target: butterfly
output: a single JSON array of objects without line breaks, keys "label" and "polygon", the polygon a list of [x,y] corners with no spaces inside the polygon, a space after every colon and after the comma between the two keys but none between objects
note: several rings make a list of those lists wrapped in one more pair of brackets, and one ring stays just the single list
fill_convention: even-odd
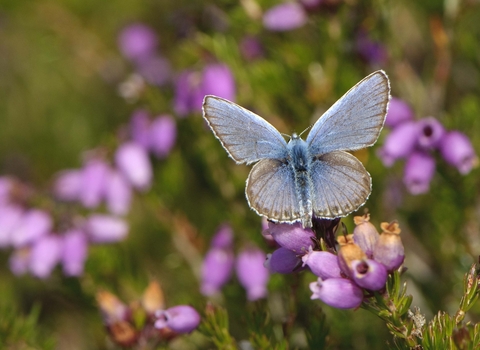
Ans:
[{"label": "butterfly", "polygon": [[372,146],[376,141],[383,127],[390,98],[390,86],[388,77],[384,71],[379,70],[367,76],[353,87],[316,121],[305,140],[295,133],[291,137],[288,144],[280,133],[268,122],[254,113],[228,100],[212,95],[205,96],[203,104],[203,117],[230,157],[238,164],[250,164],[255,163],[246,181],[246,196],[249,206],[258,214],[274,222],[289,223],[300,221],[304,227],[312,227],[312,217],[332,219],[345,216],[356,210],[365,203],[371,192],[371,177],[359,160],[345,151],[353,151]]}]

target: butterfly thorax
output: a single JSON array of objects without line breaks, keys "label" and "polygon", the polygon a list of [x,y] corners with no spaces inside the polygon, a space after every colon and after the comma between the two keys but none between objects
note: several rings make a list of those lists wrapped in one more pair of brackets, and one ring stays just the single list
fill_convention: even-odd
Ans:
[{"label": "butterfly thorax", "polygon": [[288,144],[289,152],[289,161],[297,173],[298,172],[307,172],[309,165],[309,157],[307,143],[294,133],[292,136],[292,138]]}]

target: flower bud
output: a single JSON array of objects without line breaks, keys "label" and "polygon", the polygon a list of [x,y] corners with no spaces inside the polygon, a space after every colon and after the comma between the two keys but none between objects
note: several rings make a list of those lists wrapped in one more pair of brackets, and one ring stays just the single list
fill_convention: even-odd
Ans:
[{"label": "flower bud", "polygon": [[162,289],[159,283],[153,280],[148,286],[144,292],[142,298],[141,303],[145,311],[149,314],[154,314],[158,310],[164,309],[165,305],[164,301],[164,297]]},{"label": "flower bud", "polygon": [[361,288],[354,284],[351,280],[343,278],[331,278],[323,281],[320,278],[315,282],[310,283],[310,289],[313,293],[310,299],[319,299],[328,305],[336,308],[343,309],[356,308],[363,302],[363,292]]},{"label": "flower bud", "polygon": [[366,214],[363,216],[358,216],[354,217],[354,221],[356,226],[353,232],[353,241],[364,251],[367,256],[371,258],[373,255],[373,250],[377,240],[378,240],[379,234],[377,230],[374,225],[369,222],[370,218],[370,214]]},{"label": "flower bud", "polygon": [[52,228],[53,224],[52,219],[49,214],[44,211],[37,209],[31,209],[22,216],[21,220],[11,233],[11,241],[14,247],[20,247],[32,243],[36,240],[45,235],[49,233]]},{"label": "flower bud", "polygon": [[63,244],[62,261],[64,274],[68,276],[79,276],[83,274],[84,268],[84,264],[87,257],[88,251],[88,242],[87,237],[85,233],[77,229],[73,229],[65,233],[63,239]]},{"label": "flower bud", "polygon": [[398,159],[407,157],[413,150],[418,138],[418,124],[412,121],[407,121],[399,125],[388,134],[381,149],[379,150],[378,154],[385,166],[390,167]]},{"label": "flower bud", "polygon": [[167,327],[174,331],[178,333],[189,333],[196,329],[200,323],[201,319],[199,314],[193,307],[186,305],[179,305],[163,311],[163,310],[156,313],[158,319],[155,323],[155,328],[162,329]]},{"label": "flower bud", "polygon": [[229,249],[231,249],[233,245],[233,232],[231,227],[227,224],[222,224],[218,229],[216,233],[213,237],[210,244],[212,248]]},{"label": "flower bud", "polygon": [[301,266],[302,260],[298,257],[296,253],[288,249],[282,247],[267,255],[267,259],[264,263],[264,265],[270,272],[274,273],[278,273],[285,274],[294,272],[299,270]]},{"label": "flower bud", "polygon": [[[80,189],[78,195],[81,203],[87,208],[94,208],[98,206],[104,197],[106,184],[106,178],[109,171],[109,167],[103,160],[97,159],[89,159],[82,169]],[[73,191],[73,186],[71,190]]]},{"label": "flower bud", "polygon": [[331,278],[341,278],[341,273],[337,256],[329,252],[323,251],[316,251],[310,250],[307,254],[302,257],[302,259],[304,266],[307,265],[314,274],[324,280]]},{"label": "flower bud", "polygon": [[398,223],[393,222],[391,223],[382,223],[381,226],[384,232],[380,236],[374,250],[374,259],[384,265],[388,271],[392,271],[398,269],[402,264],[404,260],[404,248],[400,236],[400,229]]},{"label": "flower bud", "polygon": [[148,26],[142,23],[134,23],[124,28],[120,34],[118,40],[118,44],[124,56],[133,61],[137,61],[144,58],[152,55],[156,49],[158,40],[155,32]]},{"label": "flower bud", "polygon": [[275,223],[269,222],[268,225],[269,229],[268,229],[274,240],[282,247],[289,249],[298,254],[305,254],[309,249],[309,247],[313,247],[316,236],[310,228],[303,228],[301,223],[297,222],[292,224],[284,223]]},{"label": "flower bud", "polygon": [[150,150],[159,158],[165,158],[171,151],[175,143],[177,133],[175,120],[171,116],[167,115],[163,115],[156,118],[152,123],[150,127],[149,136],[149,142]]},{"label": "flower bud", "polygon": [[388,107],[388,111],[385,122],[385,126],[390,127],[395,127],[400,124],[407,121],[411,121],[413,118],[413,112],[411,108],[407,103],[400,99],[395,97],[391,97]]},{"label": "flower bud", "polygon": [[304,8],[299,3],[295,2],[289,2],[285,3],[279,4],[271,8],[266,11],[263,17],[263,23],[264,27],[272,31],[287,31],[292,30],[298,28],[302,26],[306,23],[307,19],[307,15]]},{"label": "flower bud", "polygon": [[232,251],[228,249],[211,248],[207,253],[203,262],[202,269],[202,277],[201,292],[203,295],[210,296],[220,291],[224,284],[226,284],[231,277],[234,263],[234,256]]},{"label": "flower bud", "polygon": [[134,187],[142,191],[148,190],[150,188],[153,175],[152,167],[146,150],[139,145],[133,142],[126,142],[117,149],[115,156],[116,165]]},{"label": "flower bud", "polygon": [[150,135],[149,137],[150,129],[150,123],[149,114],[146,110],[140,109],[136,109],[133,113],[131,117],[130,124],[130,135],[132,140],[146,149],[149,147],[150,141]]},{"label": "flower bud", "polygon": [[29,268],[33,275],[40,278],[45,278],[49,276],[57,263],[60,261],[63,246],[62,241],[58,235],[47,235],[37,240],[32,246],[30,255]]},{"label": "flower bud", "polygon": [[461,174],[466,174],[470,172],[472,168],[478,165],[478,158],[468,137],[464,134],[458,131],[451,131],[444,135],[444,137],[440,140],[439,149],[445,161],[457,168]]},{"label": "flower bud", "polygon": [[105,193],[106,204],[108,209],[110,213],[117,215],[124,215],[128,213],[130,206],[132,195],[132,189],[130,185],[121,172],[114,170],[110,170],[107,176],[106,186]]},{"label": "flower bud", "polygon": [[364,260],[354,260],[352,263],[352,272],[351,276],[354,282],[359,286],[366,289],[374,291],[382,289],[385,285],[388,275],[385,266],[378,262],[374,260],[370,259]]},{"label": "flower bud", "polygon": [[128,224],[123,220],[114,216],[98,214],[93,214],[88,217],[85,223],[85,232],[88,233],[89,237],[92,242],[99,243],[107,243],[116,242],[121,240],[125,238],[128,233]]},{"label": "flower bud", "polygon": [[62,200],[67,201],[72,201],[79,200],[82,189],[82,170],[65,170],[57,174],[54,184],[54,192],[56,197]]},{"label": "flower bud", "polygon": [[236,271],[239,282],[247,290],[247,299],[252,301],[263,298],[267,295],[267,290],[266,286],[269,279],[269,271],[263,266],[266,259],[266,254],[258,248],[249,248],[239,253],[236,263]]},{"label": "flower bud", "polygon": [[235,101],[236,97],[236,93],[235,82],[234,77],[230,69],[227,65],[223,64],[210,64],[205,66],[203,70],[202,75],[201,91],[203,95],[215,95],[226,99],[231,101]]}]

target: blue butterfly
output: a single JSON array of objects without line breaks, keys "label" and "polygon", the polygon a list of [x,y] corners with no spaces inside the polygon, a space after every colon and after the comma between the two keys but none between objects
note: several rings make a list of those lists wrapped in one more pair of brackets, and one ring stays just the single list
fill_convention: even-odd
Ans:
[{"label": "blue butterfly", "polygon": [[231,158],[238,164],[248,164],[255,163],[246,181],[246,196],[250,207],[260,215],[273,221],[290,223],[301,221],[304,227],[312,227],[312,217],[331,219],[348,215],[364,204],[371,193],[371,177],[359,160],[346,151],[352,151],[371,146],[375,143],[383,127],[390,98],[390,86],[388,76],[382,71],[376,71],[355,85],[318,119],[311,129],[305,141],[294,133],[288,143],[280,133],[269,123],[259,116],[230,101],[211,95],[205,96],[203,104],[203,115],[208,124]]}]

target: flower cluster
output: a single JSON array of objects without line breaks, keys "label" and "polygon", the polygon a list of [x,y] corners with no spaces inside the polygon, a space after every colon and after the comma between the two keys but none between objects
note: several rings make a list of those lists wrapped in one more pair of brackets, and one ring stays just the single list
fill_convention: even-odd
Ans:
[{"label": "flower cluster", "polygon": [[96,298],[103,316],[103,320],[106,327],[113,342],[121,346],[128,347],[142,344],[167,342],[182,334],[189,333],[196,329],[200,323],[201,319],[197,311],[192,307],[188,305],[178,305],[166,309],[163,293],[160,285],[156,282],[151,282],[145,291],[140,302],[134,302],[129,305],[125,304],[112,293],[105,291],[98,292]]},{"label": "flower cluster", "polygon": [[[319,299],[332,307],[344,309],[359,307],[367,293],[382,290],[385,286],[388,274],[396,270],[402,265],[404,258],[404,249],[399,235],[400,231],[397,222],[380,224],[383,231],[380,235],[375,227],[369,222],[369,214],[354,218],[356,226],[352,234],[338,237],[338,255],[333,248],[326,250],[319,250],[319,241],[313,230],[309,228],[303,228],[300,223],[288,224],[281,224],[269,223],[268,228],[264,234],[269,235],[277,242],[280,247],[268,256],[265,266],[273,272],[288,273],[307,268],[318,277],[317,281],[311,283],[312,299]],[[332,232],[339,220],[331,221],[323,225]]]},{"label": "flower cluster", "polygon": [[203,295],[210,296],[218,293],[223,286],[229,281],[232,275],[234,267],[240,284],[247,290],[247,298],[252,301],[263,298],[267,295],[267,290],[266,286],[269,279],[269,273],[263,266],[266,257],[265,253],[258,248],[252,246],[241,251],[238,255],[235,264],[235,258],[233,250],[233,231],[228,225],[224,224],[219,229],[211,241],[211,245],[205,257],[202,268],[202,279],[201,292]]},{"label": "flower cluster", "polygon": [[403,182],[410,193],[415,195],[428,192],[431,181],[434,175],[436,166],[433,152],[438,151],[444,160],[458,169],[461,174],[468,174],[472,168],[478,164],[478,158],[468,137],[457,130],[447,131],[439,121],[433,117],[428,117],[418,120],[413,120],[413,112],[407,103],[397,98],[391,98],[385,125],[393,130],[387,136],[382,147],[378,153],[384,165],[388,167],[393,165],[397,159],[406,159],[404,171]]},{"label": "flower cluster", "polygon": [[[29,272],[40,278],[47,278],[58,263],[62,264],[64,274],[68,276],[80,276],[83,272],[89,244],[112,243],[124,239],[128,233],[128,224],[121,216],[127,214],[130,208],[133,190],[145,191],[150,188],[153,175],[149,152],[160,158],[166,157],[174,145],[176,134],[176,123],[170,116],[164,115],[158,117],[151,122],[147,112],[137,111],[132,115],[130,140],[120,145],[115,152],[113,164],[109,164],[101,152],[88,152],[82,168],[65,170],[58,173],[55,178],[53,188],[53,195],[55,199],[47,209],[36,207],[31,203],[39,202],[37,193],[16,179],[8,177],[0,177],[0,248],[13,247],[14,251],[10,258],[10,269],[17,275]],[[84,215],[85,209],[98,211],[104,202],[108,213],[94,212]],[[64,210],[67,202],[76,204],[75,210]]]}]

